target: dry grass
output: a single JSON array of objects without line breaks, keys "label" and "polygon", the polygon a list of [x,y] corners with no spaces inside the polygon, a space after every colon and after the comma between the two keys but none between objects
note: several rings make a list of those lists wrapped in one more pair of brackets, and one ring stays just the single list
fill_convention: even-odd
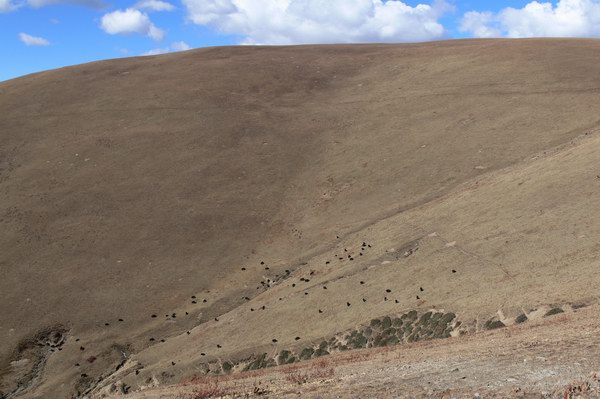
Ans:
[{"label": "dry grass", "polygon": [[221,388],[218,380],[213,380],[193,390],[191,393],[180,395],[178,399],[206,399],[220,397],[225,395],[226,393],[225,389]]},{"label": "dry grass", "polygon": [[285,380],[293,384],[301,385],[307,383],[334,377],[335,371],[328,360],[322,359],[313,363],[305,370],[301,372],[301,368],[295,368],[291,367],[284,371],[285,375]]}]

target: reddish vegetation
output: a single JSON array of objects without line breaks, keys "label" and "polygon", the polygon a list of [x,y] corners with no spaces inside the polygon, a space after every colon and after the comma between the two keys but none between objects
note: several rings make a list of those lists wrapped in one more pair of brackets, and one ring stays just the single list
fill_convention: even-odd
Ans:
[{"label": "reddish vegetation", "polygon": [[302,367],[297,366],[287,368],[284,372],[286,375],[285,379],[289,382],[300,385],[317,380],[331,378],[335,373],[334,369],[327,360],[323,359],[313,363],[302,372]]},{"label": "reddish vegetation", "polygon": [[219,386],[219,381],[215,380],[208,383],[209,384],[204,384],[200,387],[188,394],[181,395],[179,399],[206,399],[218,397],[225,395],[226,391]]}]

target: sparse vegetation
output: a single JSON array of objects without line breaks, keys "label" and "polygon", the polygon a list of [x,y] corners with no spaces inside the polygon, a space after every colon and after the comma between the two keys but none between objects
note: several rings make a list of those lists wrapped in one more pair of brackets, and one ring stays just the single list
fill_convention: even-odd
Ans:
[{"label": "sparse vegetation", "polygon": [[523,313],[522,313],[515,319],[515,323],[520,324],[528,320],[527,316]]},{"label": "sparse vegetation", "polygon": [[220,387],[218,380],[212,380],[195,389],[190,393],[179,396],[179,399],[208,399],[223,396],[226,394],[226,391]]},{"label": "sparse vegetation", "polygon": [[[452,322],[456,317],[454,313],[432,312],[426,312],[419,317],[418,313],[413,310],[398,317],[386,316],[379,318],[371,319],[369,325],[324,339],[317,346],[305,347],[300,351],[282,350],[273,357],[269,357],[266,353],[240,362],[245,364],[243,371],[257,370],[278,365],[284,365],[320,357],[326,356],[333,352],[340,352],[357,349],[376,347],[388,347],[404,342],[412,342],[425,339],[448,338],[453,328]],[[233,367],[235,363],[222,367],[223,372],[228,373]]]},{"label": "sparse vegetation", "polygon": [[233,364],[227,361],[226,361],[222,363],[222,368],[225,373],[230,373],[233,368]]},{"label": "sparse vegetation", "polygon": [[503,321],[490,319],[484,324],[485,329],[491,330],[500,328],[505,327],[505,324],[502,322]]},{"label": "sparse vegetation", "polygon": [[311,358],[314,352],[314,350],[312,347],[308,347],[303,349],[300,355],[300,359],[305,360],[307,360]]},{"label": "sparse vegetation", "polygon": [[555,307],[545,313],[544,317],[546,317],[562,313],[564,313],[564,311],[562,308],[558,307]]},{"label": "sparse vegetation", "polygon": [[314,363],[308,370],[291,369],[285,371],[286,375],[286,380],[291,383],[300,385],[317,380],[323,380],[321,379],[331,378],[335,373],[334,368],[330,366],[328,362],[319,361]]}]

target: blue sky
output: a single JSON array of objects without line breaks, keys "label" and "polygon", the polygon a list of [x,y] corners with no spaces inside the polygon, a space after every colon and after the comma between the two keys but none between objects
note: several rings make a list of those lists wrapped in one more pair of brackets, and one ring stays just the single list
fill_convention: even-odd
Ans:
[{"label": "blue sky", "polygon": [[0,0],[0,81],[37,71],[103,59],[161,53],[199,47],[238,44],[273,44],[383,42],[408,42],[471,37],[600,37],[600,0],[517,1],[435,0],[412,1],[360,0],[140,0]]}]

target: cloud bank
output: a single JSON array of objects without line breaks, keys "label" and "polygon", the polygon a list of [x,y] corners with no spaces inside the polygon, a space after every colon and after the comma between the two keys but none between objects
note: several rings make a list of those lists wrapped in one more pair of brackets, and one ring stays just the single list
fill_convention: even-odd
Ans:
[{"label": "cloud bank", "polygon": [[600,1],[594,0],[560,0],[555,4],[548,2],[541,3],[536,1],[528,3],[522,8],[506,8],[497,13],[472,11],[465,14],[460,23],[459,29],[463,32],[467,32],[476,37],[508,37],[512,38],[535,37],[600,37]]},{"label": "cloud bank", "polygon": [[443,0],[436,1],[430,4],[420,4],[412,7],[400,1],[392,0],[385,1],[381,0],[182,0],[188,14],[188,19],[195,24],[210,26],[224,33],[243,37],[243,43],[256,44],[338,43],[420,41],[444,38],[447,32],[439,20],[452,7]]},{"label": "cloud bank", "polygon": [[133,8],[139,9],[143,9],[151,11],[172,11],[176,8],[172,4],[161,0],[142,0],[137,3]]},{"label": "cloud bank", "polygon": [[70,4],[83,6],[98,9],[105,7],[106,5],[103,0],[27,0],[28,5],[33,8],[38,8],[50,5],[63,4]]},{"label": "cloud bank", "polygon": [[16,9],[17,7],[16,5],[11,2],[11,0],[0,0],[0,13],[5,13],[10,12]]},{"label": "cloud bank", "polygon": [[162,48],[157,48],[149,51],[143,54],[145,56],[164,54],[171,52],[175,52],[188,50],[192,48],[186,43],[182,41],[178,41],[180,42],[175,42],[170,45],[170,47]]}]

